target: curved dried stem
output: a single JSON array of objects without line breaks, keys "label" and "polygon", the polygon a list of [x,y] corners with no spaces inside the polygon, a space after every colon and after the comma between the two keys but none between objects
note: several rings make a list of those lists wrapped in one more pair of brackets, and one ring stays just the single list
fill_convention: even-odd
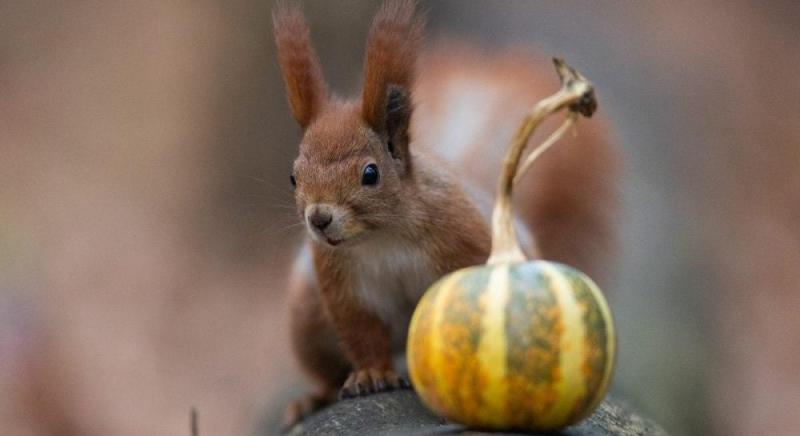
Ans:
[{"label": "curved dried stem", "polygon": [[[513,185],[519,170],[519,164],[524,150],[529,139],[541,122],[549,116],[565,108],[574,113],[579,113],[588,117],[595,111],[597,105],[592,86],[585,78],[557,57],[554,61],[562,85],[559,91],[537,103],[514,135],[502,166],[492,218],[492,250],[487,264],[493,264],[525,261],[526,257],[521,249],[514,229],[511,205]],[[551,146],[563,133],[564,129],[559,135],[557,130],[543,145]],[[540,146],[538,154],[527,160],[532,161],[546,149]],[[523,174],[530,164],[525,164],[519,174]]]},{"label": "curved dried stem", "polygon": [[570,112],[560,126],[543,142],[532,150],[520,167],[515,175],[513,183],[517,184],[521,178],[525,175],[535,161],[554,144],[574,125],[577,120],[577,113],[573,112]]}]

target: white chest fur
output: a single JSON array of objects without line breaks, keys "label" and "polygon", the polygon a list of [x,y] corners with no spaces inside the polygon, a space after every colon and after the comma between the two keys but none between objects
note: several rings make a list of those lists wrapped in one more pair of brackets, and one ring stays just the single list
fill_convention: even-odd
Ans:
[{"label": "white chest fur", "polygon": [[436,278],[429,256],[413,244],[397,240],[383,240],[379,241],[371,241],[354,248],[354,291],[364,307],[376,314],[390,327],[396,343],[404,342],[410,317],[417,303],[425,291]]}]

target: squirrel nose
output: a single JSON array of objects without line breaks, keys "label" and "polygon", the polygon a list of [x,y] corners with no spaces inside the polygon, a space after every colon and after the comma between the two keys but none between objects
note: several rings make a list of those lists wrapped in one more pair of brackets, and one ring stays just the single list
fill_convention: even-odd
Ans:
[{"label": "squirrel nose", "polygon": [[309,217],[309,222],[316,228],[322,232],[332,221],[332,215],[328,213],[318,211],[314,211]]}]

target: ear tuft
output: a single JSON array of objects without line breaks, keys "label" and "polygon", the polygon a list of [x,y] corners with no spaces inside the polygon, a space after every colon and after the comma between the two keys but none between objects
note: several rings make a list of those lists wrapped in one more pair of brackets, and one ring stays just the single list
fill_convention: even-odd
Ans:
[{"label": "ear tuft", "polygon": [[392,156],[397,159],[407,159],[409,137],[408,132],[412,110],[412,105],[410,95],[406,88],[391,84],[388,88],[385,110],[385,129],[388,139],[389,151]]},{"label": "ear tuft", "polygon": [[306,128],[314,118],[318,115],[328,96],[327,88],[325,84],[316,54],[311,43],[310,31],[303,14],[299,7],[280,1],[273,13],[273,28],[279,62],[286,88],[289,104],[294,117],[301,127]]},{"label": "ear tuft", "polygon": [[388,0],[381,8],[374,19],[368,36],[364,72],[364,85],[362,97],[362,118],[378,132],[385,132],[387,111],[387,97],[391,105],[389,90],[390,85],[400,87],[406,94],[412,89],[416,59],[423,38],[424,20],[415,14],[416,2],[412,0]]}]

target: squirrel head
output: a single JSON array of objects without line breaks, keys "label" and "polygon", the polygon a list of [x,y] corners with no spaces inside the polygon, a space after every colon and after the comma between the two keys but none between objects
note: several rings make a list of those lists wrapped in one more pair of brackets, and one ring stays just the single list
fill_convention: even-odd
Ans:
[{"label": "squirrel head", "polygon": [[351,245],[383,230],[402,224],[400,212],[404,198],[411,194],[408,184],[411,179],[412,163],[409,148],[409,125],[412,112],[411,95],[415,62],[422,37],[423,21],[415,15],[415,2],[407,0],[385,2],[375,17],[368,36],[364,68],[363,92],[360,98],[349,100],[336,99],[329,94],[310,39],[310,33],[302,12],[296,7],[281,3],[273,16],[274,30],[279,62],[286,87],[291,112],[303,131],[298,156],[293,166],[289,181],[294,185],[297,208],[313,240],[330,247]]}]

